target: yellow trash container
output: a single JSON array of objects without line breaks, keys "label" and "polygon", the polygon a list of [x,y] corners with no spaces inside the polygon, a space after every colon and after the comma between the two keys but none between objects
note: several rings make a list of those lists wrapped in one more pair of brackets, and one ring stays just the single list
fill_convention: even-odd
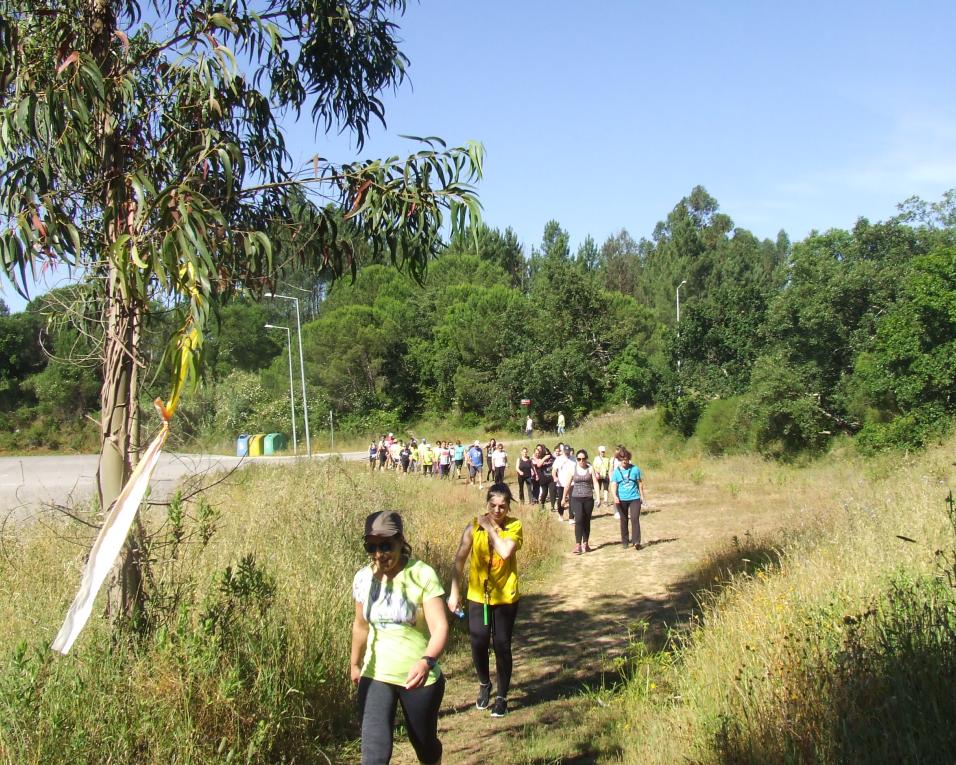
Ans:
[{"label": "yellow trash container", "polygon": [[253,457],[256,456],[263,456],[264,452],[264,442],[265,434],[260,433],[252,436],[249,441],[249,456]]}]

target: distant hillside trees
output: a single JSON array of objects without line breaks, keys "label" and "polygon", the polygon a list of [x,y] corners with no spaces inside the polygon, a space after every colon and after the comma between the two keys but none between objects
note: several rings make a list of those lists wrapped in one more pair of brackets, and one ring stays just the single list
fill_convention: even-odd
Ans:
[{"label": "distant hillside trees", "polygon": [[[520,399],[529,397],[538,426],[551,425],[559,410],[576,419],[611,405],[657,406],[666,424],[716,453],[753,448],[772,458],[790,459],[824,450],[837,435],[855,436],[861,448],[917,447],[947,428],[954,415],[956,368],[956,258],[954,194],[937,203],[908,199],[896,218],[874,224],[861,218],[852,229],[816,232],[793,244],[784,232],[763,241],[735,224],[699,186],[676,204],[647,238],[636,240],[623,228],[599,244],[588,238],[572,249],[570,235],[557,220],[547,222],[539,242],[525,250],[511,229],[482,228],[454,236],[439,258],[429,262],[421,283],[369,257],[354,278],[331,285],[291,269],[290,283],[312,296],[303,331],[310,409],[334,414],[338,429],[367,435],[419,417],[518,430],[524,422]],[[233,440],[236,429],[288,428],[288,364],[283,333],[263,329],[265,323],[290,325],[287,306],[235,300],[217,312],[218,331],[207,345],[209,362],[198,405],[187,405],[190,436],[208,442]],[[51,419],[83,405],[81,380],[75,388],[42,352],[37,341],[45,324],[35,305],[26,314],[0,316],[0,350],[9,360],[0,395],[5,415],[19,407]],[[682,282],[680,324],[676,318],[675,291]],[[169,385],[160,373],[148,394]],[[74,340],[49,337],[49,349]]]}]

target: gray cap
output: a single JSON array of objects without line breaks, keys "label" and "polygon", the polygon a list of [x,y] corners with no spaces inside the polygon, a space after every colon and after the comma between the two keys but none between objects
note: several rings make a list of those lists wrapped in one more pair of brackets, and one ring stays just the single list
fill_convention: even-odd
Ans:
[{"label": "gray cap", "polygon": [[373,513],[368,516],[365,521],[365,531],[364,535],[366,538],[370,536],[387,537],[399,536],[403,535],[403,524],[401,516],[396,511],[385,510]]}]

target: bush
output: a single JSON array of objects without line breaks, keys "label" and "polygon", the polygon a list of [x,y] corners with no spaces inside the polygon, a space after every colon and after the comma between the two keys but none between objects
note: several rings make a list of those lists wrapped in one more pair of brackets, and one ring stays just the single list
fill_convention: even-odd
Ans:
[{"label": "bush", "polygon": [[825,447],[831,435],[829,428],[831,422],[819,404],[819,372],[813,364],[791,364],[780,352],[760,358],[755,365],[743,410],[744,414],[752,420],[756,447],[765,456],[777,459],[792,460],[802,452],[819,452]]},{"label": "bush", "polygon": [[744,410],[741,396],[728,399],[721,399],[710,402],[704,410],[696,426],[695,435],[707,453],[715,456],[745,452],[753,448],[753,435],[751,431],[751,423]]},{"label": "bush", "polygon": [[953,422],[940,405],[926,405],[920,408],[901,415],[887,422],[868,422],[861,430],[857,437],[857,446],[861,453],[870,455],[881,451],[895,449],[919,449],[934,439],[943,435]]},{"label": "bush", "polygon": [[678,393],[661,401],[660,407],[661,421],[664,425],[686,437],[690,436],[694,431],[699,418],[706,405],[706,399],[700,394],[695,391],[687,391]]}]

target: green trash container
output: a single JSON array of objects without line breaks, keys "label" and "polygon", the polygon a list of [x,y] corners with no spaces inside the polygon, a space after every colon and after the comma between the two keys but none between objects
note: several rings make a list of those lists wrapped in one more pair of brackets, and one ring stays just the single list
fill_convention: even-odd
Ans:
[{"label": "green trash container", "polygon": [[264,445],[264,455],[273,455],[287,448],[287,440],[283,433],[271,433],[265,436]]},{"label": "green trash container", "polygon": [[249,441],[249,457],[262,456],[263,452],[265,434],[254,434]]}]

